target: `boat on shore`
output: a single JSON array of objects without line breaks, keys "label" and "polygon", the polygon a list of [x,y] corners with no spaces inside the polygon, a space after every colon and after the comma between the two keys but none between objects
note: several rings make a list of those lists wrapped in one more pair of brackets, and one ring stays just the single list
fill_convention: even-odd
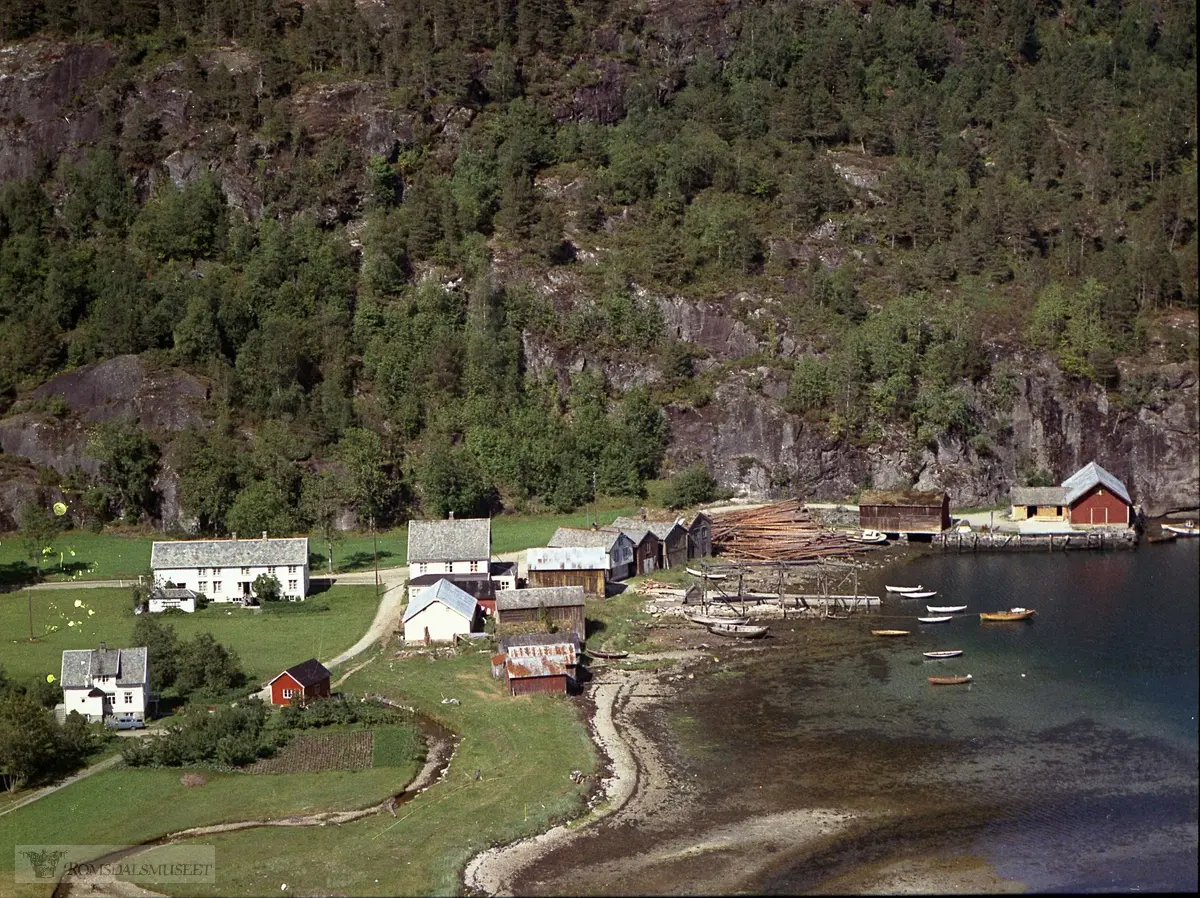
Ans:
[{"label": "boat on shore", "polygon": [[923,653],[924,657],[931,660],[941,660],[961,656],[964,650],[958,649],[953,650],[948,650],[928,651]]},{"label": "boat on shore", "polygon": [[939,623],[948,621],[952,619],[952,615],[938,615],[934,616],[920,616],[916,619],[922,623]]},{"label": "boat on shore", "polygon": [[705,615],[699,614],[688,614],[684,616],[689,620],[706,627],[713,625],[745,625],[749,623],[749,618],[738,616]]},{"label": "boat on shore", "polygon": [[702,578],[706,577],[710,580],[721,580],[726,579],[726,574],[708,573],[687,567],[685,567],[685,571],[692,576]]},{"label": "boat on shore", "polygon": [[980,618],[984,621],[1017,621],[1031,619],[1036,610],[1019,607],[1015,607],[1006,611],[990,612],[980,612]]},{"label": "boat on shore", "polygon": [[926,605],[928,614],[952,614],[967,610],[967,605],[943,606],[936,606]]},{"label": "boat on shore", "polygon": [[728,636],[738,638],[760,638],[768,632],[769,627],[764,626],[741,624],[722,624],[708,625],[709,631],[716,635]]},{"label": "boat on shore", "polygon": [[910,630],[892,629],[873,629],[871,631],[872,635],[882,637],[901,637],[910,635]]},{"label": "boat on shore", "polygon": [[882,544],[887,542],[887,535],[879,531],[871,529],[863,529],[860,534],[852,534],[847,537],[854,541],[865,544]]},{"label": "boat on shore", "polygon": [[900,586],[886,585],[885,588],[888,593],[897,593],[920,592],[924,590],[924,587],[920,585],[914,586]]},{"label": "boat on shore", "polygon": [[1200,536],[1200,529],[1195,521],[1189,520],[1178,524],[1162,524],[1161,528],[1165,531],[1173,532],[1177,536],[1191,537]]},{"label": "boat on shore", "polygon": [[928,678],[929,683],[934,686],[945,685],[960,685],[969,684],[972,680],[972,675],[968,674],[960,676],[940,677],[932,676]]},{"label": "boat on shore", "polygon": [[628,657],[628,652],[624,651],[609,651],[596,649],[586,652],[594,658],[604,660],[618,660]]}]

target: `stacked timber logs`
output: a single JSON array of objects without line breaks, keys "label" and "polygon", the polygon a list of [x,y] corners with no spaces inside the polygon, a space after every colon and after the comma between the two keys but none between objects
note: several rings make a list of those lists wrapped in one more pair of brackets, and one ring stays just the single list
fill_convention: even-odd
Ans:
[{"label": "stacked timber logs", "polygon": [[840,534],[822,530],[799,500],[788,500],[757,508],[734,511],[712,515],[712,542],[715,553],[734,559],[765,561],[806,561],[817,562],[824,558],[850,555],[861,550],[861,545]]}]

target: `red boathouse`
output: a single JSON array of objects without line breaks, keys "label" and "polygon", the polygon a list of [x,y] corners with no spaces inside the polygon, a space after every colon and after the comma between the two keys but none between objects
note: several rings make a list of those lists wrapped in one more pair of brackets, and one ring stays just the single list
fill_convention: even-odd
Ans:
[{"label": "red boathouse", "polygon": [[1130,526],[1132,522],[1132,502],[1124,484],[1116,477],[1102,468],[1093,461],[1065,480],[1062,485],[1065,492],[1065,500],[1068,505],[1071,525],[1096,526],[1115,525]]}]

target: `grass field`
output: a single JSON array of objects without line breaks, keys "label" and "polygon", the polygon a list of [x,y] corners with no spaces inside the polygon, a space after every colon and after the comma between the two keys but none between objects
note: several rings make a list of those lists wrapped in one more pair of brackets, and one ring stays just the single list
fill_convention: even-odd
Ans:
[{"label": "grass field", "polygon": [[[462,736],[446,778],[397,809],[397,818],[384,814],[336,827],[296,829],[265,829],[206,837],[204,843],[216,846],[218,864],[217,895],[282,894],[282,883],[294,894],[404,895],[457,895],[460,875],[468,859],[484,847],[534,833],[582,812],[584,788],[570,781],[571,770],[594,771],[596,759],[577,697],[542,695],[511,698],[489,672],[486,652],[471,652],[451,659],[390,661],[380,658],[349,679],[346,689],[377,692],[417,707]],[[154,888],[172,895],[204,895],[214,888],[166,884]],[[461,705],[441,705],[444,695],[459,698]]]},{"label": "grass field", "polygon": [[[217,641],[238,652],[245,671],[260,682],[309,657],[328,658],[350,647],[366,632],[379,605],[372,586],[336,586],[312,600],[330,605],[329,611],[274,614],[215,604],[193,614],[171,614],[163,617],[184,639],[208,631]],[[0,595],[0,664],[11,678],[21,680],[60,674],[62,650],[95,648],[101,640],[114,647],[128,646],[134,623],[129,589],[94,589],[18,591]],[[27,598],[32,600],[35,642],[28,641],[29,623]],[[72,619],[79,625],[68,626]]]},{"label": "grass field", "polygon": [[[416,775],[416,761],[401,766],[352,771],[329,771],[319,774],[249,775],[203,771],[209,782],[189,789],[180,782],[184,770],[117,769],[98,773],[47,797],[0,818],[0,895],[10,893],[16,845],[57,844],[134,844],[170,832],[201,825],[330,810],[348,810],[368,806],[400,791]],[[49,886],[16,886],[16,894],[49,896]],[[252,839],[267,830],[249,830]]]},{"label": "grass field", "polygon": [[[641,610],[646,598],[636,595],[637,584],[649,578],[639,577],[627,582],[627,588],[625,592],[607,599],[588,600],[585,604],[585,623],[589,647],[613,651],[631,651],[646,650],[652,647],[646,625],[652,617]],[[656,572],[654,579],[663,579],[656,575],[670,572]]]}]

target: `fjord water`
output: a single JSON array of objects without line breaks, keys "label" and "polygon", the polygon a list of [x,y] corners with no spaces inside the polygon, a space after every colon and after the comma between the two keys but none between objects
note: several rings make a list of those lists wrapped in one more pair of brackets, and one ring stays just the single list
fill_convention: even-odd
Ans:
[{"label": "fjord water", "polygon": [[[918,583],[939,591],[935,604],[966,604],[969,610],[946,624],[920,625],[924,602],[886,598],[881,612],[848,621],[776,623],[772,642],[745,664],[745,675],[710,681],[682,700],[686,713],[705,722],[704,740],[684,751],[687,764],[722,781],[725,802],[754,789],[763,813],[780,805],[842,807],[893,821],[814,854],[805,851],[747,887],[768,894],[811,889],[869,864],[903,856],[982,856],[998,874],[1039,891],[1195,890],[1197,885],[1199,545],[1182,541],[1132,550],[963,554],[930,552],[861,586],[883,596],[884,581]],[[860,639],[855,650],[816,653],[814,627],[904,627],[914,632],[907,640]],[[1018,605],[1037,609],[1033,622],[982,623],[977,613]],[[970,687],[930,687],[927,676],[972,673]],[[963,648],[962,658],[928,663],[920,653],[933,649]]]}]

